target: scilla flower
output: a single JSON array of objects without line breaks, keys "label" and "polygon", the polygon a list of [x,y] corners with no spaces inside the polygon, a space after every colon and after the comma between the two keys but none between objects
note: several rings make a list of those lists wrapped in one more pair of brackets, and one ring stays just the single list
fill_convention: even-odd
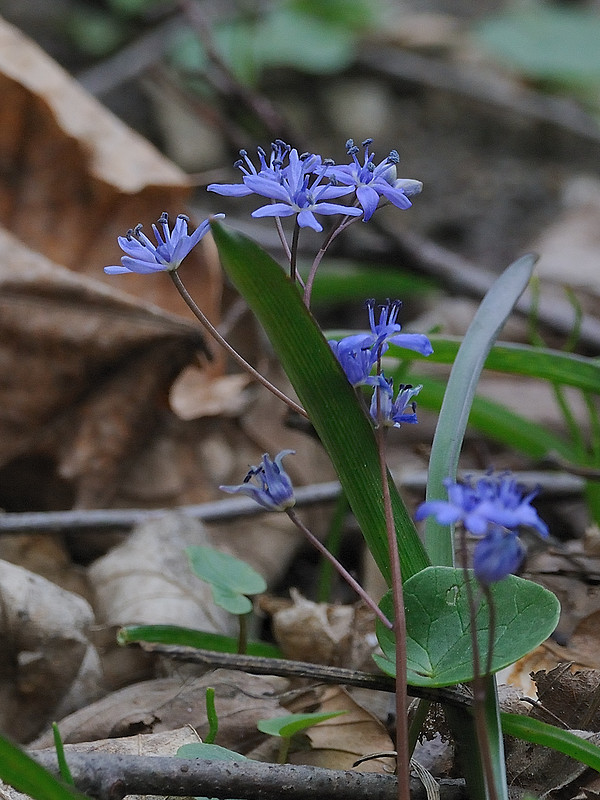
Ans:
[{"label": "scilla flower", "polygon": [[371,298],[367,303],[370,326],[373,338],[372,343],[375,349],[382,348],[382,352],[386,352],[388,343],[418,352],[424,356],[429,356],[434,352],[428,337],[422,334],[401,334],[402,327],[397,321],[398,314],[402,304],[399,300],[390,301],[389,298],[380,308],[379,320],[375,321],[375,301]]},{"label": "scilla flower", "polygon": [[373,139],[366,139],[362,144],[365,151],[363,166],[358,160],[357,155],[359,148],[355,146],[353,140],[349,139],[346,144],[347,152],[352,158],[352,163],[347,165],[340,165],[333,168],[331,174],[337,182],[352,186],[355,190],[358,202],[364,211],[363,221],[367,222],[372,216],[378,206],[381,195],[397,207],[403,210],[408,208],[412,205],[408,197],[418,193],[422,190],[423,184],[419,181],[408,179],[398,179],[396,166],[399,162],[399,156],[397,150],[392,150],[386,159],[375,165],[374,160],[374,154],[369,153],[369,148],[372,143]]},{"label": "scilla flower", "polygon": [[[158,222],[162,232],[153,224],[152,226],[156,240],[155,246],[142,231],[142,225],[138,224],[134,229],[130,229],[126,235],[118,237],[119,246],[127,254],[121,258],[121,266],[108,266],[104,268],[105,273],[110,274],[135,273],[146,274],[164,271],[172,271],[177,270],[183,260],[208,231],[210,226],[209,218],[200,224],[192,234],[188,234],[188,217],[182,214],[178,216],[172,232],[169,228],[167,212],[163,212]],[[215,219],[224,218],[224,214],[218,214],[211,217]]]},{"label": "scilla flower", "polygon": [[370,406],[370,414],[376,425],[388,427],[401,427],[402,423],[413,424],[418,423],[416,412],[416,402],[412,399],[422,390],[422,385],[415,386],[400,384],[396,399],[393,401],[393,379],[387,380],[381,375],[383,382],[375,387]]},{"label": "scilla flower", "polygon": [[272,511],[284,511],[294,506],[295,500],[292,483],[281,463],[284,457],[296,451],[290,450],[282,450],[272,461],[267,454],[263,455],[261,464],[251,467],[241,485],[231,486],[223,485],[219,487],[222,491],[248,495],[263,507]]},{"label": "scilla flower", "polygon": [[522,526],[534,529],[545,539],[548,535],[548,527],[539,517],[531,502],[536,495],[536,490],[527,494],[509,473],[494,475],[490,473],[476,482],[471,481],[455,482],[449,479],[444,482],[448,493],[448,501],[438,500],[428,501],[420,505],[415,516],[417,520],[433,515],[440,524],[450,524],[460,522],[469,533],[482,538],[475,548],[473,566],[477,577],[483,584],[500,580],[518,568],[525,551],[518,537],[518,528]]}]

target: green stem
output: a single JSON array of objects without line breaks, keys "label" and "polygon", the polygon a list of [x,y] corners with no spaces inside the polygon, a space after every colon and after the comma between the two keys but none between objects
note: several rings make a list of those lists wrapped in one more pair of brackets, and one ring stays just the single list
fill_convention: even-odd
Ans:
[{"label": "green stem", "polygon": [[209,744],[214,744],[218,730],[218,718],[215,705],[215,689],[207,686],[205,696],[207,719],[209,725],[209,729],[204,739],[204,743]]},{"label": "green stem", "polygon": [[309,418],[303,408],[282,392],[253,367],[225,340],[200,309],[187,290],[180,277],[177,270],[170,270],[169,274],[176,288],[194,315],[209,333],[234,359],[251,377],[259,382],[294,411],[306,418]]},{"label": "green stem", "polygon": [[57,723],[53,722],[52,724],[53,738],[60,775],[63,780],[74,787],[75,784],[66,759],[63,742],[60,733]]}]

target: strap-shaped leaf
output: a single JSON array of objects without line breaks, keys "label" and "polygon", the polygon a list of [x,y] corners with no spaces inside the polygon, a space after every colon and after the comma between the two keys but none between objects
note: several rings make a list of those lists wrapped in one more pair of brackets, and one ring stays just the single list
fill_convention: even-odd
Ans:
[{"label": "strap-shaped leaf", "polygon": [[[371,424],[314,319],[304,305],[296,288],[279,265],[252,240],[212,222],[213,233],[224,269],[263,327],[286,373],[334,465],[347,498],[375,560],[388,583],[390,574],[378,453]],[[390,486],[403,575],[405,579],[427,566],[429,562],[412,521],[391,479]]]}]

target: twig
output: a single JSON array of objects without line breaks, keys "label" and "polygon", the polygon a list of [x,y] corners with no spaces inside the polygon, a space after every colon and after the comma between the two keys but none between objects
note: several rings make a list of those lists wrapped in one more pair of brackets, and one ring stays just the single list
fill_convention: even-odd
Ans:
[{"label": "twig", "polygon": [[[221,522],[266,513],[256,502],[249,498],[239,497],[200,504],[154,509],[79,509],[63,511],[0,513],[0,533],[22,533],[26,532],[49,533],[65,530],[103,530],[128,529],[138,524],[170,514],[177,513],[207,522]],[[546,493],[555,498],[581,495],[585,482],[578,477],[562,473],[532,471],[514,473],[519,482],[530,488],[541,487],[541,497]],[[341,490],[339,482],[334,481],[295,488],[296,508],[336,500]],[[395,477],[396,483],[405,489],[413,491],[422,491],[426,485],[427,473],[423,471]],[[478,471],[468,471],[475,480],[486,473]]]},{"label": "twig", "polygon": [[[395,679],[386,675],[298,661],[218,652],[187,647],[148,643],[129,643],[140,645],[145,651],[156,653],[180,661],[247,672],[251,674],[268,675],[276,675],[284,677],[304,678],[324,683],[337,685],[341,684],[380,691],[395,692]],[[470,696],[459,690],[450,688],[430,689],[422,687],[408,686],[408,695],[469,710],[472,704]]]},{"label": "twig", "polygon": [[[119,800],[127,795],[205,796],[219,798],[244,798],[248,800],[263,800],[267,798],[284,797],[291,800],[394,800],[396,791],[396,776],[345,770],[332,770],[308,766],[269,764],[251,760],[234,762],[155,756],[142,756],[70,752],[68,756],[69,764],[78,788],[91,796],[104,800]],[[446,800],[457,800],[465,795],[463,781],[442,781],[442,796]],[[52,751],[34,752],[30,754],[47,769],[57,772],[56,757]],[[425,800],[425,790],[414,780],[412,796],[413,800]]]}]

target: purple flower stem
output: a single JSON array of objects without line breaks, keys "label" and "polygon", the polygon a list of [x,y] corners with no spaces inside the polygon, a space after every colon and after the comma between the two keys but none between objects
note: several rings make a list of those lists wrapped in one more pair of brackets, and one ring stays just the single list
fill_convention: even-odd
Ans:
[{"label": "purple flower stem", "polygon": [[308,415],[303,408],[277,388],[243,358],[221,335],[208,319],[197,305],[182,282],[177,270],[170,270],[169,274],[176,288],[194,315],[209,333],[232,357],[241,367],[282,401],[295,412],[308,419]]},{"label": "purple flower stem", "polygon": [[314,260],[308,275],[304,289],[304,302],[306,307],[310,309],[310,304],[313,285],[317,270],[328,248],[337,236],[360,217],[346,216],[338,226],[332,230],[319,250]]},{"label": "purple flower stem", "polygon": [[[390,494],[385,449],[385,427],[379,423],[376,433],[382,484],[382,488],[390,562],[390,570],[392,578],[392,592],[394,611],[394,621],[396,672],[396,737],[398,796],[399,800],[410,800],[410,765],[407,696],[406,690],[407,684],[406,622],[402,583],[401,568]],[[379,393],[377,393],[378,417],[380,417],[379,404]]]},{"label": "purple flower stem", "polygon": [[302,522],[297,516],[291,507],[285,512],[291,520],[307,538],[312,545],[317,549],[319,553],[329,561],[340,575],[360,597],[365,603],[376,615],[387,628],[392,629],[392,624],[373,600],[364,589],[350,574],[337,559],[314,535]]},{"label": "purple flower stem", "polygon": [[[477,634],[477,608],[479,604],[473,594],[468,563],[466,532],[462,527],[460,548],[462,567],[469,609],[474,678],[472,683],[473,693],[473,713],[476,733],[479,745],[479,753],[485,780],[488,800],[498,800],[495,783],[485,711],[486,687],[484,679],[485,675],[481,671],[480,655]],[[487,669],[488,673],[491,666],[492,648],[493,641],[492,618],[490,615],[490,634],[488,642]],[[491,599],[488,588],[486,595],[489,604]],[[489,605],[491,615],[492,606]]]}]

